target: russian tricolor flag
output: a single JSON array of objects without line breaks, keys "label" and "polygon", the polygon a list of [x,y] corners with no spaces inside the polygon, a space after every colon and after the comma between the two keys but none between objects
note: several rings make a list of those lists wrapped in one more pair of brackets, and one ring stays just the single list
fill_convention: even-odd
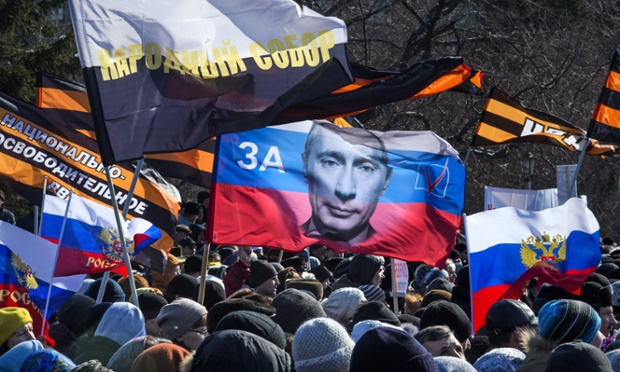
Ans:
[{"label": "russian tricolor flag", "polygon": [[[599,244],[599,225],[592,212],[588,209],[584,200],[573,197],[561,206],[536,212],[507,207],[479,213],[466,217],[465,225],[468,245],[474,331],[479,330],[485,323],[486,313],[492,304],[502,298],[519,298],[526,277],[539,276],[539,285],[546,282],[562,287],[570,292],[577,292],[585,278],[596,269],[601,259]],[[517,283],[520,288],[511,288]]]},{"label": "russian tricolor flag", "polygon": [[[121,244],[114,212],[111,208],[77,195],[73,195],[69,207],[64,233],[62,231],[64,218],[67,207],[67,200],[54,196],[46,196],[42,219],[41,236],[50,241],[57,244],[62,235],[62,240],[58,263],[55,275],[61,276],[96,273],[108,271],[124,264]],[[149,222],[140,218],[135,218],[130,221],[124,223],[124,233],[130,257],[134,257],[140,250],[152,244],[161,237],[161,232]]]},{"label": "russian tricolor flag", "polygon": [[[57,246],[52,243],[14,225],[0,221],[0,307],[20,307],[28,309],[33,320],[33,326],[36,334],[40,332],[46,305],[48,305],[46,316],[49,319],[67,299],[80,289],[86,275],[76,275],[64,277],[55,277],[53,264],[56,260]],[[50,282],[52,286],[50,292]]]}]

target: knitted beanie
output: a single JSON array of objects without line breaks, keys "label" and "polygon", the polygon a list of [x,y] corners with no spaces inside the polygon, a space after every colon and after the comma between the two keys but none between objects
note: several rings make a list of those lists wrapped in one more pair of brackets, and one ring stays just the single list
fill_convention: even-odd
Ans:
[{"label": "knitted beanie", "polygon": [[353,316],[352,323],[354,325],[361,321],[368,320],[375,320],[396,326],[400,326],[400,322],[397,316],[388,308],[381,302],[373,301],[374,302],[369,302],[359,307]]},{"label": "knitted beanie", "polygon": [[540,311],[538,317],[538,327],[540,335],[546,339],[557,341],[560,343],[570,342],[579,339],[588,342],[592,341],[601,325],[601,320],[597,312],[590,306],[583,302],[575,300],[567,300],[564,299],[551,301],[544,305]]},{"label": "knitted beanie", "polygon": [[501,371],[514,372],[521,364],[526,356],[522,351],[514,348],[498,348],[490,351],[481,356],[473,365],[478,372],[490,372]]},{"label": "knitted beanie", "polygon": [[427,287],[427,292],[433,290],[443,290],[447,291],[451,293],[454,286],[455,285],[447,280],[448,279],[442,278],[437,278],[433,280],[432,280]]},{"label": "knitted beanie", "polygon": [[[119,283],[109,278],[106,282],[105,291],[103,297],[102,302],[118,302],[125,301],[126,296],[122,288]],[[102,281],[101,277],[92,283],[86,290],[83,294],[92,298],[96,301]]]},{"label": "knitted beanie", "polygon": [[44,348],[40,341],[36,340],[28,340],[20,343],[12,348],[2,355],[0,357],[0,371],[19,371],[19,367],[20,367],[27,356],[35,352],[43,350]]},{"label": "knitted beanie", "polygon": [[59,372],[68,372],[75,368],[76,366],[74,362],[64,355],[53,349],[44,349],[27,355],[20,368],[20,372],[48,371]]},{"label": "knitted beanie", "polygon": [[32,323],[33,321],[29,313],[26,309],[18,307],[7,307],[3,308],[0,308],[0,345],[3,345],[17,330],[23,326],[28,323]]},{"label": "knitted beanie", "polygon": [[267,315],[252,311],[246,310],[240,310],[238,311],[234,311],[228,314],[221,319],[215,328],[215,332],[229,329],[246,331],[259,336],[273,343],[283,350],[286,346],[286,341],[284,333],[281,327],[272,320]]},{"label": "knitted beanie", "polygon": [[367,301],[375,301],[382,302],[386,300],[386,296],[385,293],[379,286],[371,284],[364,284],[358,288],[363,292],[365,297]]},{"label": "knitted beanie", "polygon": [[310,296],[294,288],[290,288],[285,290],[277,295],[272,301],[272,305],[276,310],[273,320],[282,327],[283,331],[294,334],[301,324],[311,319],[321,317],[325,317],[326,315],[319,302]]},{"label": "knitted beanie", "polygon": [[366,332],[359,340],[354,347],[351,358],[350,372],[357,372],[398,371],[421,371],[430,372],[437,371],[437,366],[431,354],[412,336],[403,330],[389,327],[376,327]]},{"label": "knitted beanie", "polygon": [[311,294],[316,300],[321,301],[323,296],[323,287],[322,283],[315,279],[303,279],[288,279],[285,284],[286,289],[290,288],[294,288]]},{"label": "knitted beanie", "polygon": [[166,300],[163,296],[155,294],[151,292],[145,292],[138,295],[139,308],[142,312],[145,319],[148,320],[156,318],[163,307],[169,303]]},{"label": "knitted beanie", "polygon": [[110,358],[106,366],[106,367],[118,372],[125,371],[130,371],[133,361],[145,350],[155,345],[162,343],[171,343],[171,341],[164,338],[147,335],[135,338],[121,346]]},{"label": "knitted beanie", "polygon": [[178,298],[162,308],[156,320],[157,325],[159,326],[161,335],[173,341],[191,328],[193,324],[197,322],[201,317],[207,314],[207,310],[196,302],[186,298]]},{"label": "knitted beanie", "polygon": [[[450,356],[439,356],[434,358],[438,368],[438,372],[477,372],[476,370],[470,363],[463,359]],[[496,371],[500,371],[498,368]]]},{"label": "knitted beanie", "polygon": [[370,284],[374,276],[384,263],[384,259],[379,256],[358,254],[353,257],[349,266],[349,270],[348,274],[352,281],[361,285],[366,284]]},{"label": "knitted beanie", "polygon": [[334,320],[327,318],[315,318],[306,322],[300,327],[295,334],[292,349],[292,354],[296,371],[301,372],[328,372],[342,369],[350,365],[352,351],[355,345],[348,334],[344,327]]},{"label": "knitted beanie", "polygon": [[193,273],[196,272],[200,273],[202,269],[203,257],[203,256],[198,254],[194,254],[186,258],[183,264],[183,272],[187,274]]},{"label": "knitted beanie", "polygon": [[69,328],[76,336],[80,336],[86,331],[86,318],[85,314],[87,314],[92,306],[96,304],[96,301],[90,297],[78,294],[75,294],[62,304],[58,310],[57,315],[58,322],[63,324]]},{"label": "knitted beanie", "polygon": [[209,310],[209,314],[207,318],[207,329],[210,334],[214,333],[217,326],[221,319],[231,312],[241,310],[247,310],[261,313],[270,317],[274,315],[276,311],[274,307],[265,305],[256,301],[238,298],[232,298],[217,303]]},{"label": "knitted beanie", "polygon": [[458,341],[462,343],[472,336],[472,328],[470,320],[465,312],[455,303],[440,300],[439,301],[435,301],[428,305],[420,317],[420,330],[435,325],[446,325],[453,331]]},{"label": "knitted beanie", "polygon": [[326,300],[321,303],[322,308],[327,316],[345,325],[351,320],[355,312],[361,303],[366,300],[364,294],[360,289],[351,287],[339,289],[333,292]]},{"label": "knitted beanie", "polygon": [[139,308],[132,304],[127,302],[118,302],[112,304],[105,312],[95,332],[95,336],[105,337],[116,342],[121,346],[133,338],[146,335],[144,318]]},{"label": "knitted beanie", "polygon": [[181,372],[181,364],[190,353],[189,351],[177,345],[173,344],[162,343],[151,347],[142,352],[135,360],[131,367],[131,372]]},{"label": "knitted beanie", "polygon": [[545,371],[554,372],[558,371],[569,372],[596,371],[599,372],[611,372],[612,368],[609,360],[601,350],[594,346],[581,341],[576,341],[562,344],[557,347],[550,353],[545,367]]},{"label": "knitted beanie", "polygon": [[180,274],[173,277],[170,281],[164,293],[164,296],[168,302],[172,302],[175,298],[182,297],[190,299],[193,297],[195,287],[199,286],[198,281],[193,276],[186,274]]},{"label": "knitted beanie", "polygon": [[248,279],[248,283],[250,287],[254,288],[277,275],[277,272],[273,266],[266,261],[260,260],[253,260],[250,265],[250,273]]},{"label": "knitted beanie", "polygon": [[[218,281],[206,279],[205,282],[205,286],[204,305],[208,311],[216,304],[226,299],[225,289]],[[198,300],[200,286],[195,288],[193,299],[196,301]]]},{"label": "knitted beanie", "polygon": [[349,274],[350,265],[353,258],[353,255],[352,257],[344,258],[333,258],[328,260],[327,264],[334,263],[338,262],[332,271],[335,278],[339,278],[345,275]]}]

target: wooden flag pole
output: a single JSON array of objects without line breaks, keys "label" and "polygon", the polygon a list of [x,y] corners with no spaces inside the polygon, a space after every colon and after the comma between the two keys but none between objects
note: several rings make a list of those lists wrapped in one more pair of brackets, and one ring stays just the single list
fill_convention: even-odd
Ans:
[{"label": "wooden flag pole", "polygon": [[398,315],[399,311],[398,304],[398,298],[396,277],[395,266],[395,262],[393,258],[390,259],[391,273],[391,278],[393,306],[394,306],[393,310],[396,315]]},{"label": "wooden flag pole", "polygon": [[[198,303],[203,305],[205,296],[206,278],[208,270],[208,255],[210,251],[210,247],[211,243],[207,243],[206,247],[203,250],[203,256],[201,270],[201,276],[199,286]],[[206,255],[204,254],[206,250]]]}]

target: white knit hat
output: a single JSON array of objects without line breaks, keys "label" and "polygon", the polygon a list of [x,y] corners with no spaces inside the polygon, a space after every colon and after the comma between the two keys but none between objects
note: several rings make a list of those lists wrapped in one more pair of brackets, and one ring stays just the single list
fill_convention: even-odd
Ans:
[{"label": "white knit hat", "polygon": [[345,325],[350,321],[362,301],[366,301],[364,294],[359,288],[347,287],[346,288],[342,288],[335,291],[329,296],[327,300],[323,301],[321,305],[327,316]]},{"label": "white knit hat", "polygon": [[355,345],[348,334],[344,327],[334,320],[327,318],[315,318],[306,322],[299,328],[295,334],[292,349],[292,354],[296,371],[301,372],[326,372],[338,370],[349,366],[353,349]]}]

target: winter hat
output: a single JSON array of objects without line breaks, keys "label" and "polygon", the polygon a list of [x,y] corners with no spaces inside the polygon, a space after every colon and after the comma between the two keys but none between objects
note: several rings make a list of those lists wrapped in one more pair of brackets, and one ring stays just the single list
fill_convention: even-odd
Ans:
[{"label": "winter hat", "polygon": [[486,316],[486,327],[489,334],[499,335],[508,332],[513,331],[516,327],[528,325],[534,326],[538,326],[538,321],[532,310],[524,303],[520,301],[509,299],[503,299],[494,303],[489,309]]},{"label": "winter hat", "polygon": [[609,360],[611,364],[612,370],[616,372],[616,371],[620,371],[620,349],[615,349],[615,350],[607,352],[605,354]]},{"label": "winter hat", "polygon": [[164,296],[169,303],[175,300],[176,298],[181,297],[190,299],[193,298],[195,287],[199,286],[198,280],[192,276],[188,274],[180,274],[173,277],[170,281],[165,291]]},{"label": "winter hat", "polygon": [[374,302],[369,302],[360,306],[354,314],[352,321],[353,325],[354,325],[361,321],[366,320],[375,320],[396,326],[400,326],[400,322],[397,316],[381,302],[373,301]]},{"label": "winter hat", "polygon": [[194,254],[186,258],[183,264],[183,272],[187,274],[196,272],[200,273],[202,269],[203,257],[203,256],[198,254]]},{"label": "winter hat", "polygon": [[432,267],[429,271],[426,272],[422,280],[422,287],[421,289],[426,293],[428,285],[434,280],[438,278],[442,278],[446,279],[448,276],[447,272],[444,270],[440,269],[436,267]]},{"label": "winter hat", "polygon": [[447,292],[449,291],[434,289],[436,290],[433,290],[427,291],[423,298],[421,303],[421,307],[426,307],[433,302],[440,300],[450,301],[452,296],[451,292]]},{"label": "winter hat", "polygon": [[536,296],[532,302],[532,309],[537,316],[542,307],[547,303],[553,300],[566,299],[579,300],[579,296],[577,296],[563,289],[563,288],[551,285],[543,285],[538,292]]},{"label": "winter hat", "polygon": [[504,371],[511,372],[516,370],[522,363],[526,356],[522,351],[514,348],[498,348],[490,351],[481,356],[473,365],[478,372],[487,372]]},{"label": "winter hat", "polygon": [[308,321],[301,325],[295,334],[292,349],[292,354],[296,371],[299,372],[328,372],[341,369],[350,365],[352,350],[355,345],[350,337],[344,327],[334,320],[329,318],[316,318]]},{"label": "winter hat", "polygon": [[0,371],[7,372],[15,371],[16,372],[20,370],[20,366],[29,355],[35,352],[39,351],[44,350],[43,344],[37,340],[31,340],[22,342],[17,345],[9,350],[7,352],[0,356]]},{"label": "winter hat", "polygon": [[208,274],[218,278],[223,279],[224,276],[226,272],[226,270],[228,266],[226,265],[222,265],[218,266],[210,267],[207,272]]},{"label": "winter hat", "polygon": [[596,268],[595,272],[600,274],[604,276],[609,279],[618,277],[618,272],[620,272],[620,268],[614,263],[605,263],[600,265],[600,266]]},{"label": "winter hat", "polygon": [[326,300],[321,303],[322,308],[327,316],[339,322],[344,325],[347,325],[350,320],[361,303],[366,301],[364,294],[361,290],[357,288],[348,287],[339,289],[333,292]]},{"label": "winter hat", "polygon": [[278,273],[283,270],[284,270],[284,268],[280,263],[276,262],[269,262],[274,268],[276,271]]},{"label": "winter hat", "polygon": [[[106,282],[105,290],[102,302],[120,302],[125,301],[126,296],[122,288],[119,283],[109,278]],[[102,278],[98,278],[85,290],[84,295],[92,298],[92,299],[96,300],[98,295],[100,286],[102,282]]]},{"label": "winter hat", "polygon": [[581,289],[580,300],[587,303],[598,311],[599,307],[612,306],[613,304],[613,292],[610,281],[604,276],[595,272],[590,274],[586,280],[582,285]]},{"label": "winter hat", "polygon": [[472,327],[469,319],[464,311],[457,305],[451,302],[440,300],[432,303],[425,309],[420,318],[420,329],[435,325],[446,325],[453,331],[458,341],[462,343],[472,336]]},{"label": "winter hat", "polygon": [[[205,282],[205,288],[204,305],[208,312],[216,304],[226,299],[225,288],[216,281],[207,279]],[[195,290],[193,298],[197,302],[200,288],[198,285]]]},{"label": "winter hat", "polygon": [[274,307],[265,305],[256,301],[238,298],[234,298],[230,299],[227,299],[216,304],[209,310],[209,314],[207,318],[207,329],[209,333],[214,333],[219,321],[228,314],[234,311],[243,310],[247,310],[264,314],[270,317],[274,315],[276,311]]},{"label": "winter hat", "polygon": [[287,372],[291,370],[291,360],[289,354],[272,343],[256,335],[245,331],[233,330],[215,332],[203,341],[194,354],[189,372],[243,371],[256,371]]},{"label": "winter hat", "polygon": [[144,318],[139,308],[132,304],[127,302],[118,302],[112,304],[105,312],[95,332],[95,336],[105,337],[122,345],[134,338],[146,335]]},{"label": "winter hat", "polygon": [[402,330],[401,328],[394,326],[390,324],[381,322],[377,320],[364,320],[355,324],[352,329],[351,336],[352,339],[356,344],[362,336],[369,330],[378,327],[391,327]]},{"label": "winter hat", "polygon": [[91,307],[86,317],[85,328],[86,330],[90,330],[93,334],[96,329],[106,311],[113,304],[110,302],[101,302],[103,303],[96,304]]},{"label": "winter hat", "polygon": [[595,371],[599,372],[611,372],[612,368],[609,360],[601,350],[594,346],[582,341],[576,341],[562,344],[555,348],[549,355],[546,365],[545,371],[554,372],[558,371],[569,372]]},{"label": "winter hat", "polygon": [[349,270],[348,274],[351,280],[359,285],[370,284],[376,273],[384,263],[384,259],[379,256],[358,254],[353,257],[349,266]]},{"label": "winter hat", "polygon": [[20,370],[22,372],[45,372],[49,371],[58,372],[67,372],[75,368],[76,364],[64,355],[53,349],[44,349],[30,354],[27,356],[21,365]]},{"label": "winter hat", "polygon": [[157,317],[157,316],[163,307],[168,304],[165,298],[160,295],[155,294],[151,292],[145,292],[138,295],[139,307],[143,314],[145,320],[149,320]]},{"label": "winter hat", "polygon": [[4,308],[0,308],[0,345],[2,345],[21,327],[28,323],[32,323],[33,321],[27,309],[16,307],[6,307]]},{"label": "winter hat", "polygon": [[339,257],[335,258],[327,259],[326,264],[328,264],[328,269],[330,264],[336,263],[336,265],[332,271],[335,278],[339,278],[344,275],[349,274],[350,265],[353,258],[353,256],[344,259]]},{"label": "winter hat", "polygon": [[411,335],[401,330],[388,327],[376,327],[366,332],[359,340],[354,347],[351,358],[350,372],[401,371],[437,371],[437,366],[431,354]]},{"label": "winter hat", "polygon": [[333,276],[332,272],[324,265],[314,266],[310,271],[311,273],[315,275],[316,279],[320,282],[322,282],[326,280],[327,279],[331,279]]},{"label": "winter hat", "polygon": [[90,297],[78,294],[75,294],[62,304],[58,310],[57,315],[58,322],[63,324],[69,328],[76,336],[80,336],[86,331],[86,318],[83,314],[88,314],[90,308],[96,304],[96,301]]},{"label": "winter hat", "polygon": [[112,356],[107,363],[106,367],[118,372],[129,371],[134,360],[145,350],[155,345],[162,343],[172,343],[167,339],[148,335],[135,338],[121,346]]},{"label": "winter hat", "polygon": [[277,272],[273,266],[266,261],[260,260],[255,260],[250,263],[250,273],[248,279],[248,283],[250,287],[254,288],[277,275]]},{"label": "winter hat", "polygon": [[189,351],[175,344],[162,343],[151,347],[145,350],[136,358],[131,367],[131,372],[180,372],[182,363],[187,356],[191,354]]},{"label": "winter hat", "polygon": [[190,329],[199,319],[207,314],[207,310],[195,301],[185,298],[178,298],[162,308],[156,320],[157,325],[159,326],[161,335],[171,340],[174,340]]},{"label": "winter hat", "polygon": [[238,311],[233,311],[222,318],[218,323],[214,332],[226,330],[241,330],[249,332],[261,337],[273,343],[283,350],[286,346],[286,341],[284,333],[281,327],[272,320],[267,315],[253,311],[245,310],[240,310]]},{"label": "winter hat", "polygon": [[427,287],[427,292],[433,290],[443,290],[451,293],[454,286],[455,285],[447,280],[448,279],[442,278],[437,278],[433,280],[432,280]]},{"label": "winter hat", "polygon": [[470,363],[463,359],[459,358],[445,356],[433,357],[438,367],[438,372],[477,372],[476,370]]},{"label": "winter hat", "polygon": [[382,302],[386,300],[386,296],[385,293],[379,286],[371,284],[365,284],[358,287],[363,293],[367,301],[375,301]]},{"label": "winter hat", "polygon": [[613,306],[616,307],[620,307],[620,281],[614,281],[616,282],[612,283],[613,297]]},{"label": "winter hat", "polygon": [[466,290],[466,291],[470,291],[470,282],[469,277],[470,279],[469,267],[468,265],[464,265],[457,273],[457,277],[455,281],[455,286],[458,286]]},{"label": "winter hat", "polygon": [[416,326],[417,327],[419,327],[420,323],[420,318],[413,315],[404,313],[399,315],[398,316],[399,320],[402,326],[405,323],[409,323]]},{"label": "winter hat", "polygon": [[76,342],[78,338],[73,331],[72,331],[65,325],[61,323],[56,322],[49,326],[49,335],[55,342],[54,350],[55,349],[60,352],[65,354],[69,357],[74,357],[77,350]]},{"label": "winter hat", "polygon": [[290,288],[285,290],[277,295],[272,301],[272,305],[276,310],[273,320],[282,327],[283,331],[294,334],[302,323],[311,319],[319,317],[325,317],[326,315],[319,302],[310,296],[294,288]]},{"label": "winter hat", "polygon": [[285,288],[294,288],[303,291],[312,295],[316,300],[321,301],[323,296],[323,285],[318,280],[314,279],[288,279],[285,284]]},{"label": "winter hat", "polygon": [[538,315],[538,327],[540,335],[546,339],[557,341],[560,343],[570,342],[579,339],[588,342],[592,341],[596,335],[601,325],[601,320],[597,312],[590,306],[584,302],[573,300],[554,300],[543,306]]}]

